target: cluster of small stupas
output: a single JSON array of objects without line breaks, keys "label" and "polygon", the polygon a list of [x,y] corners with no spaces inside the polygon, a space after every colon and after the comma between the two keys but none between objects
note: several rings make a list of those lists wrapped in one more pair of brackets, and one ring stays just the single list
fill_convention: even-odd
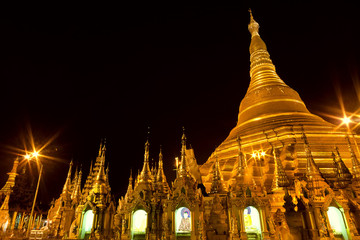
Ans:
[{"label": "cluster of small stupas", "polygon": [[99,154],[86,180],[85,185],[81,187],[82,172],[77,170],[71,179],[72,163],[60,197],[53,204],[47,215],[49,231],[52,235],[72,239],[216,239],[360,239],[360,167],[359,136],[353,133],[347,127],[338,127],[309,112],[297,92],[288,86],[277,74],[265,44],[259,34],[259,25],[250,13],[250,21],[248,28],[251,34],[250,55],[250,85],[240,105],[237,125],[231,130],[229,135],[215,150],[204,164],[198,166],[192,149],[187,148],[185,132],[181,140],[181,157],[176,169],[176,178],[169,186],[163,167],[163,156],[160,149],[157,168],[151,170],[149,166],[149,142],[145,142],[145,150],[142,171],[134,178],[131,173],[126,194],[118,200],[117,209],[112,199],[108,177],[109,169],[105,170],[105,143],[101,144]]}]

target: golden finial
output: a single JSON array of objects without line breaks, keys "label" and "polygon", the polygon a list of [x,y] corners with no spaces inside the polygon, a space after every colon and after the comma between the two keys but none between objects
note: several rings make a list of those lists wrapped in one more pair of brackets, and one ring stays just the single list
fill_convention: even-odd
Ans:
[{"label": "golden finial", "polygon": [[251,9],[249,9],[250,17],[250,22],[248,26],[248,29],[252,36],[253,37],[255,36],[259,36],[259,32],[258,34],[259,28],[259,24],[254,20]]},{"label": "golden finial", "polygon": [[182,127],[183,133],[181,140],[182,147],[181,148],[181,157],[179,169],[180,175],[182,176],[187,174],[186,171],[187,171],[186,158],[186,142],[185,129],[186,128]]},{"label": "golden finial", "polygon": [[[142,171],[141,170],[139,181],[142,182],[150,182],[151,180],[151,173],[149,165],[149,137],[147,137],[147,140],[145,144],[144,161]],[[148,130],[148,136],[150,132]],[[150,127],[147,128],[150,129]]]}]

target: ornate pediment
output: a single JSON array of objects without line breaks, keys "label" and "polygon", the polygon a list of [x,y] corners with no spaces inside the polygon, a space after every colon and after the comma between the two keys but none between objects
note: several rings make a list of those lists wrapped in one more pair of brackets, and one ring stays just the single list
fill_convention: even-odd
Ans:
[{"label": "ornate pediment", "polygon": [[136,210],[139,209],[143,209],[147,212],[149,213],[151,209],[151,205],[150,207],[149,202],[144,200],[145,199],[139,198],[135,198],[137,199],[126,207],[127,212],[131,212]]}]

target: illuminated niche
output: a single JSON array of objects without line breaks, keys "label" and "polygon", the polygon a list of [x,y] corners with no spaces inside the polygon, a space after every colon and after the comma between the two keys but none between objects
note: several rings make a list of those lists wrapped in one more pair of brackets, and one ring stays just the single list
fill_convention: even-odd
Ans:
[{"label": "illuminated niche", "polygon": [[255,207],[251,206],[249,206],[244,209],[244,218],[245,232],[250,233],[254,233],[259,234],[261,233],[261,229],[260,216],[258,211]]},{"label": "illuminated niche", "polygon": [[191,233],[191,212],[188,208],[184,207],[179,207],[175,212],[175,227],[176,233],[182,234],[180,233],[187,234]]},{"label": "illuminated niche", "polygon": [[340,236],[340,235],[346,240],[348,240],[348,237],[344,221],[341,211],[338,208],[334,207],[329,207],[327,213],[331,228],[333,230],[334,234],[335,235]]},{"label": "illuminated niche", "polygon": [[132,233],[135,234],[144,234],[146,233],[147,221],[147,212],[144,210],[140,209],[140,210],[135,211],[132,216]]},{"label": "illuminated niche", "polygon": [[83,220],[81,234],[80,238],[83,240],[86,234],[90,234],[92,229],[93,222],[94,216],[94,214],[92,210],[87,210],[84,215]]}]

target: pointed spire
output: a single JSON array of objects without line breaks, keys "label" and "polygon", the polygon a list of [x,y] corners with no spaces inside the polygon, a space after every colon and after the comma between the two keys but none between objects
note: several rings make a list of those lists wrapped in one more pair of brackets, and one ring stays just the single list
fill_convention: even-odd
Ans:
[{"label": "pointed spire", "polygon": [[[12,169],[9,173],[7,173],[9,176],[7,181],[3,187],[0,191],[0,193],[2,193],[6,194],[11,191],[12,191],[12,189],[15,185],[15,181],[17,174],[18,176],[17,169],[19,164],[19,160],[17,157],[14,161]],[[24,169],[26,169],[25,167]]]},{"label": "pointed spire", "polygon": [[327,185],[327,184],[316,164],[313,158],[310,148],[308,140],[305,134],[304,129],[302,129],[302,137],[304,141],[304,146],[307,160],[306,167],[307,188],[309,189],[311,198],[316,201],[322,199],[324,196],[324,191],[321,190]]},{"label": "pointed spire", "polygon": [[132,173],[132,169],[130,170],[130,174],[129,181],[127,191],[125,195],[125,201],[127,202],[128,200],[131,196],[133,192],[133,182]]},{"label": "pointed spire", "polygon": [[80,169],[79,173],[78,171],[77,182],[76,181],[75,186],[72,194],[71,199],[78,199],[80,196],[81,192],[81,188],[82,174],[82,170]]},{"label": "pointed spire", "polygon": [[62,194],[67,194],[70,190],[71,178],[71,174],[73,163],[73,161],[71,161],[69,165],[69,168],[67,176],[63,189]]},{"label": "pointed spire", "polygon": [[163,158],[162,149],[160,145],[159,159],[157,172],[156,177],[156,181],[158,188],[159,189],[165,193],[166,193],[169,191],[169,187],[167,182],[166,177],[164,173],[163,166]]},{"label": "pointed spire", "polygon": [[248,26],[248,29],[251,34],[252,39],[255,36],[259,36],[259,32],[258,34],[259,28],[259,24],[254,20],[251,9],[249,9],[250,18],[250,22]]},{"label": "pointed spire", "polygon": [[106,158],[102,157],[99,170],[96,176],[94,184],[95,183],[106,183],[106,177],[104,167],[105,163],[105,159]]},{"label": "pointed spire", "polygon": [[309,144],[309,143],[304,131],[302,133],[302,137],[304,141],[304,146],[307,160],[306,167],[306,174],[309,175],[321,175],[321,174],[313,158]]},{"label": "pointed spire", "polygon": [[183,176],[188,175],[187,170],[188,172],[188,168],[186,160],[186,142],[185,129],[183,126],[183,134],[181,140],[182,147],[181,148],[181,156],[179,170],[179,176]]},{"label": "pointed spire", "polygon": [[[307,109],[304,103],[299,96],[298,93],[285,84],[283,80],[277,74],[275,66],[271,59],[265,43],[260,36],[259,31],[259,25],[255,20],[251,11],[250,12],[250,22],[248,26],[248,29],[251,35],[251,41],[249,49],[250,55],[250,76],[251,80],[246,95],[240,104],[237,127],[246,128],[244,124],[254,124],[251,120],[272,121],[268,118],[273,118],[283,114],[289,117],[289,113],[294,113],[294,115],[301,115],[303,119],[304,113],[319,121],[318,117],[311,115]],[[240,129],[238,129],[232,133],[235,134],[239,134]]]},{"label": "pointed spire", "polygon": [[272,151],[275,164],[274,176],[272,184],[272,190],[274,191],[280,188],[288,187],[290,184],[289,180],[282,165],[281,161],[279,157],[279,153],[273,148],[273,150]]},{"label": "pointed spire", "polygon": [[279,77],[276,72],[275,67],[273,64],[267,49],[266,45],[259,35],[259,25],[254,19],[250,9],[250,22],[248,26],[248,29],[251,34],[251,42],[249,50],[250,54],[250,59],[251,63],[250,70],[251,82],[249,87],[248,92],[255,88],[267,85],[272,84],[287,86]]},{"label": "pointed spire", "polygon": [[348,186],[351,182],[352,176],[349,170],[344,163],[340,155],[339,150],[337,146],[336,145],[334,149],[336,153],[336,156],[332,151],[332,154],[334,162],[336,169],[336,173],[337,181],[335,185],[340,188],[344,188]]},{"label": "pointed spire", "polygon": [[349,150],[351,155],[352,165],[352,173],[354,180],[359,180],[360,182],[360,163],[355,154],[351,145],[351,142],[348,135],[346,135],[346,138],[348,145]]},{"label": "pointed spire", "polygon": [[219,161],[216,152],[215,154],[215,162],[213,166],[213,172],[212,183],[210,193],[225,193],[225,188],[222,175],[221,173]]},{"label": "pointed spire", "polygon": [[102,139],[101,140],[99,150],[98,157],[103,157],[105,156],[106,148],[106,138]]},{"label": "pointed spire", "polygon": [[139,182],[151,182],[151,173],[149,165],[149,141],[148,138],[145,144],[145,148],[144,159],[143,167],[141,173],[140,172]]},{"label": "pointed spire", "polygon": [[238,135],[237,137],[238,151],[238,166],[236,176],[242,178],[243,180],[245,176],[246,166],[246,160],[241,148],[241,139]]}]

